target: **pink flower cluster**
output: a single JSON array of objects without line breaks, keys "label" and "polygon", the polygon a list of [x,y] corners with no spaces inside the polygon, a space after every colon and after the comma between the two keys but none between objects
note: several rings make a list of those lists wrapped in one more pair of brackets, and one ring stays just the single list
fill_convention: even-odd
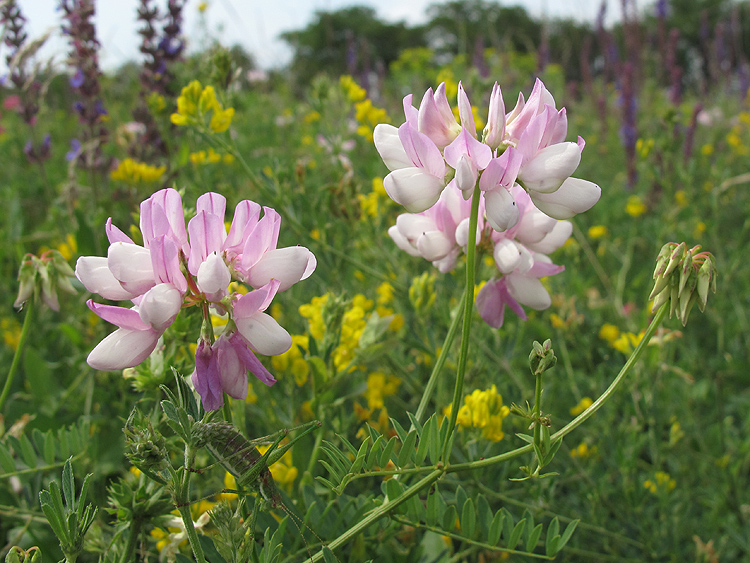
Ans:
[{"label": "pink flower cluster", "polygon": [[563,245],[572,232],[572,224],[564,220],[589,209],[598,201],[602,190],[595,183],[571,177],[580,163],[584,141],[566,142],[567,128],[566,109],[557,110],[553,97],[538,79],[527,101],[520,93],[515,108],[507,114],[500,89],[496,83],[490,96],[488,122],[479,140],[471,106],[461,83],[458,92],[459,124],[454,117],[442,83],[435,92],[428,88],[418,109],[412,106],[412,95],[404,97],[405,123],[398,128],[382,123],[373,131],[376,147],[390,171],[383,182],[390,197],[411,212],[398,217],[389,234],[398,246],[410,254],[428,259],[442,272],[450,271],[468,243],[470,197],[478,185],[481,200],[477,241],[488,240],[493,244],[493,254],[499,275],[484,286],[477,297],[477,305],[484,320],[496,328],[503,323],[505,304],[525,319],[521,304],[537,309],[548,308],[551,299],[538,278],[561,272],[564,267],[553,265],[547,254]]},{"label": "pink flower cluster", "polygon": [[[316,267],[315,256],[303,246],[277,248],[281,217],[272,209],[261,206],[247,199],[237,204],[228,234],[224,222],[226,199],[218,193],[206,193],[197,199],[195,216],[185,225],[181,196],[174,189],[164,189],[141,203],[140,225],[144,246],[138,245],[108,220],[105,228],[110,245],[106,257],[80,257],[76,265],[75,274],[88,291],[114,301],[131,300],[134,307],[126,308],[87,301],[92,311],[118,328],[98,344],[88,356],[88,364],[98,370],[115,370],[136,366],[145,360],[155,348],[159,339],[184,306],[204,304],[230,316],[226,330],[214,343],[202,338],[198,344],[193,382],[207,410],[215,410],[223,406],[223,392],[241,400],[248,393],[247,369],[270,386],[276,381],[254,355],[279,355],[291,347],[291,336],[266,312],[275,294],[308,277]],[[256,289],[244,295],[230,294],[229,285],[233,279]]]}]

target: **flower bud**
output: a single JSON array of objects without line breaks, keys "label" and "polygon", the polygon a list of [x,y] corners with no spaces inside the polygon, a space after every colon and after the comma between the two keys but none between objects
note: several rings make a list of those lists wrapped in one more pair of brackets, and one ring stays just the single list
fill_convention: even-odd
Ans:
[{"label": "flower bud", "polygon": [[655,284],[649,298],[653,300],[652,312],[669,302],[670,308],[670,317],[676,313],[684,326],[695,303],[698,302],[700,310],[704,310],[710,287],[715,293],[716,277],[717,273],[712,255],[707,252],[699,252],[700,244],[688,250],[685,243],[667,243],[660,251],[654,273]]},{"label": "flower bud", "polygon": [[529,356],[529,364],[533,375],[540,375],[556,365],[557,359],[551,346],[551,340],[547,339],[544,344],[534,341],[532,350]]}]

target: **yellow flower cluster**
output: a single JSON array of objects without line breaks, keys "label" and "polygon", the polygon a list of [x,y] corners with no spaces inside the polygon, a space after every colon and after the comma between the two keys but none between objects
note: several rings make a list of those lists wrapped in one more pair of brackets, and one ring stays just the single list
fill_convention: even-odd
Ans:
[{"label": "yellow flower cluster", "polygon": [[573,416],[577,416],[583,412],[590,407],[593,403],[592,399],[588,397],[583,397],[576,406],[570,409],[570,414]]},{"label": "yellow flower cluster", "polygon": [[655,472],[653,480],[649,479],[644,482],[644,487],[653,494],[657,494],[661,491],[666,492],[671,492],[676,486],[676,482],[668,473],[661,471]]},{"label": "yellow flower cluster", "polygon": [[210,115],[208,128],[215,133],[225,132],[231,124],[235,109],[230,107],[225,109],[217,99],[215,89],[211,86],[202,87],[200,81],[194,80],[184,88],[177,100],[177,112],[170,115],[171,122],[178,126],[192,125],[205,126],[205,118]]},{"label": "yellow flower cluster", "polygon": [[[352,360],[360,338],[366,325],[366,314],[373,309],[373,302],[361,294],[356,294],[352,300],[350,307],[343,315],[339,344],[333,352],[334,365],[338,371],[345,368]],[[326,294],[319,297],[314,297],[310,304],[305,304],[299,307],[299,314],[308,320],[308,328],[310,335],[318,341],[322,341],[326,333],[326,329],[323,318],[323,309],[331,294]]]},{"label": "yellow flower cluster", "polygon": [[370,411],[384,408],[384,398],[396,394],[401,382],[399,378],[379,372],[373,372],[368,375],[367,382],[367,388],[364,394]]},{"label": "yellow flower cluster", "polygon": [[3,318],[0,322],[0,331],[1,329],[4,343],[7,347],[15,351],[17,349],[20,342],[21,330],[21,326],[15,318],[9,317],[11,318]]},{"label": "yellow flower cluster", "polygon": [[358,102],[364,100],[366,97],[366,91],[356,83],[352,76],[348,75],[344,75],[340,77],[340,84],[348,100],[352,103]]},{"label": "yellow flower cluster", "polygon": [[[483,390],[476,389],[469,395],[465,395],[464,404],[458,411],[457,420],[458,425],[464,428],[473,428],[482,429],[482,437],[495,442],[500,441],[504,436],[502,429],[502,421],[510,412],[509,408],[503,404],[502,397],[497,391],[494,383],[489,389]],[[446,416],[450,416],[452,405],[443,410]]]},{"label": "yellow flower cluster", "polygon": [[571,450],[570,455],[572,458],[585,459],[591,457],[597,453],[597,446],[589,447],[584,441],[576,447]]},{"label": "yellow flower cluster", "polygon": [[358,194],[360,206],[361,215],[363,219],[369,218],[375,218],[380,214],[381,202],[387,204],[392,201],[388,196],[383,183],[383,179],[379,177],[375,177],[372,181],[372,191],[368,194]]},{"label": "yellow flower cluster", "polygon": [[596,225],[588,228],[588,234],[589,238],[593,239],[597,239],[602,238],[608,235],[608,230],[606,226],[600,225]]},{"label": "yellow flower cluster", "polygon": [[292,335],[292,346],[288,351],[282,354],[271,357],[272,366],[277,373],[286,372],[291,372],[297,385],[302,387],[307,381],[310,369],[308,362],[305,360],[303,352],[309,351],[309,340],[308,336],[302,335]]},{"label": "yellow flower cluster", "polygon": [[[291,491],[292,486],[298,475],[298,470],[293,464],[292,449],[286,451],[280,459],[269,468],[273,479],[279,488],[284,488],[287,492]],[[270,446],[257,446],[261,455],[265,454]]]},{"label": "yellow flower cluster", "polygon": [[196,165],[215,164],[223,161],[226,164],[232,164],[236,158],[231,154],[221,154],[216,152],[213,148],[209,148],[208,151],[203,150],[191,153],[189,157],[192,164]]},{"label": "yellow flower cluster", "polygon": [[386,110],[373,105],[371,100],[368,98],[360,102],[355,103],[355,118],[359,125],[357,128],[357,134],[371,141],[373,140],[373,131],[376,125],[380,123],[389,123],[390,120]]},{"label": "yellow flower cluster", "polygon": [[638,335],[630,332],[621,332],[616,326],[606,323],[601,327],[599,334],[600,338],[608,342],[610,346],[626,355],[630,355],[634,349],[640,342],[646,331],[641,331]]},{"label": "yellow flower cluster", "polygon": [[144,183],[151,183],[160,181],[167,170],[166,166],[155,167],[129,158],[120,161],[116,169],[111,171],[110,176],[111,180],[120,181],[132,185]]},{"label": "yellow flower cluster", "polygon": [[377,297],[377,305],[375,309],[379,317],[383,318],[392,315],[394,316],[389,326],[390,330],[397,331],[403,327],[404,321],[403,316],[399,314],[394,314],[393,309],[387,306],[393,302],[394,287],[387,281],[380,284],[376,289]]},{"label": "yellow flower cluster", "polygon": [[640,197],[636,195],[631,195],[628,199],[625,210],[631,217],[637,217],[645,213],[647,209]]}]

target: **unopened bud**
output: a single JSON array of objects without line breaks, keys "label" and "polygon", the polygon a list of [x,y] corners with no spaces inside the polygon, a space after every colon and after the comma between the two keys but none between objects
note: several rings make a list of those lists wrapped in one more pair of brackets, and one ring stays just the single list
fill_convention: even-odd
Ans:
[{"label": "unopened bud", "polygon": [[556,365],[557,359],[551,346],[551,340],[547,339],[544,344],[534,341],[532,350],[529,356],[529,363],[532,374],[536,376],[541,374],[550,369]]},{"label": "unopened bud", "polygon": [[700,244],[688,250],[685,243],[667,243],[662,249],[657,259],[657,264],[654,274],[655,284],[649,298],[653,300],[652,312],[669,302],[670,306],[670,317],[676,313],[685,326],[693,305],[698,302],[700,310],[704,310],[707,299],[709,287],[714,293],[716,289],[716,270],[713,256],[707,252],[699,252]]}]

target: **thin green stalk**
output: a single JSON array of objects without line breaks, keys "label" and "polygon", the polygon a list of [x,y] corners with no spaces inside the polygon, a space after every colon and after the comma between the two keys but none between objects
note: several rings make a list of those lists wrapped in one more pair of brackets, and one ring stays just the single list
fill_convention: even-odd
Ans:
[{"label": "thin green stalk", "polygon": [[35,299],[31,298],[26,303],[26,314],[18,344],[12,362],[9,372],[0,397],[0,413],[1,413],[5,402],[8,396],[24,350],[31,326],[35,303]]},{"label": "thin green stalk", "polygon": [[[661,323],[669,308],[668,301],[658,311],[645,332],[644,336],[612,383],[602,395],[587,409],[560,430],[551,436],[552,442],[569,434],[594,414],[614,393],[640,357]],[[515,450],[481,460],[452,465],[446,468],[447,473],[478,469],[491,466],[515,458],[530,451],[534,448],[530,444]]]},{"label": "thin green stalk", "polygon": [[[344,544],[368,527],[395,509],[413,496],[432,485],[436,481],[445,473],[445,468],[438,468],[404,491],[402,495],[393,500],[389,499],[372,511],[362,520],[353,526],[343,534],[328,544],[328,548],[333,550]],[[306,562],[309,563],[314,563],[325,558],[322,549]]]},{"label": "thin green stalk", "polygon": [[[541,424],[540,420],[541,414],[541,405],[542,383],[542,373],[536,375],[535,394],[535,400],[533,413],[534,427],[534,437],[533,435],[534,442],[537,446],[541,446]],[[543,460],[539,460],[540,465]]]},{"label": "thin green stalk", "polygon": [[192,447],[186,443],[185,448],[183,473],[180,482],[177,486],[177,491],[176,498],[178,506],[178,510],[180,514],[192,549],[199,563],[207,563],[202,547],[196,533],[190,510],[189,497],[190,477],[191,473],[189,469],[192,465],[195,455]]},{"label": "thin green stalk", "polygon": [[131,521],[130,525],[128,543],[120,559],[121,563],[126,563],[133,561],[137,542],[141,532],[143,522],[140,517],[136,517]]},{"label": "thin green stalk", "polygon": [[455,313],[439,355],[424,391],[414,418],[421,423],[426,409],[436,386],[438,378],[447,359],[449,350],[455,338],[460,320],[463,316],[464,307],[466,307],[466,300],[464,295]]},{"label": "thin green stalk", "polygon": [[444,465],[448,465],[460,402],[463,392],[464,377],[467,363],[474,295],[476,248],[476,233],[477,229],[480,194],[478,183],[472,196],[472,203],[466,257],[466,285],[464,299],[463,323],[461,345],[449,425],[443,449],[442,458]]}]

